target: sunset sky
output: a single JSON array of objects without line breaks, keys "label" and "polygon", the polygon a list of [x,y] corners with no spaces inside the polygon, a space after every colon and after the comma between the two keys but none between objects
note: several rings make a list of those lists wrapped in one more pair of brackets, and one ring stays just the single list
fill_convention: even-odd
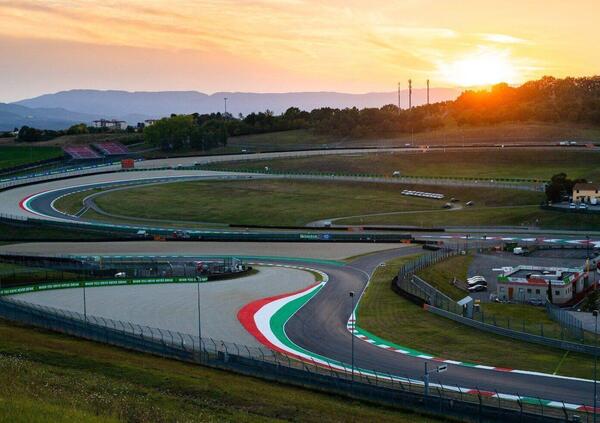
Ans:
[{"label": "sunset sky", "polygon": [[436,87],[481,85],[502,81],[517,83],[544,75],[581,76],[599,73],[600,4],[599,0],[461,0],[405,0],[401,1],[303,0],[130,0],[121,1],[53,0],[0,0],[0,101],[12,101],[45,93],[74,88],[145,90],[173,90],[278,92],[323,90],[349,92],[394,91],[397,82],[413,78],[415,86],[423,86],[428,77]]}]

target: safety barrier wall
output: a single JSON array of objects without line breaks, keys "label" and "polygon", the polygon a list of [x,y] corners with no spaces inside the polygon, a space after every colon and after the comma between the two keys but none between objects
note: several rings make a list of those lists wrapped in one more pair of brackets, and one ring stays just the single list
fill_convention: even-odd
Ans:
[{"label": "safety barrier wall", "polygon": [[11,320],[129,349],[236,372],[243,374],[386,404],[473,422],[501,421],[506,422],[557,422],[584,417],[586,422],[591,420],[591,415],[585,412],[547,406],[543,400],[528,398],[516,401],[489,397],[488,393],[475,389],[468,392],[449,385],[431,388],[426,396],[422,385],[407,378],[392,380],[381,377],[369,377],[358,371],[336,371],[330,366],[296,361],[263,348],[251,347],[209,338],[199,338],[191,335],[93,316],[35,305],[16,300],[0,299],[0,317]]},{"label": "safety barrier wall", "polygon": [[[408,241],[412,239],[411,235],[399,233],[384,233],[346,232],[332,231],[331,233],[315,232],[295,232],[275,231],[271,232],[234,230],[229,231],[223,230],[185,230],[196,240],[268,241],[279,242],[277,241],[326,242],[391,242],[395,243]],[[77,230],[122,233],[135,236],[138,231],[143,230],[153,235],[171,236],[176,228],[154,227],[135,225],[126,225],[94,222],[66,221],[48,220],[0,213],[0,221],[11,223],[31,224],[49,227],[64,228],[70,230]]]}]

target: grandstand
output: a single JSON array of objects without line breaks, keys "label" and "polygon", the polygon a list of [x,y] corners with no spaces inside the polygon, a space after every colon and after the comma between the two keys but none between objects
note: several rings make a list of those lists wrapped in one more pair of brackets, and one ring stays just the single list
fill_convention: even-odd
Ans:
[{"label": "grandstand", "polygon": [[63,147],[63,151],[70,156],[73,160],[90,160],[103,158],[89,146],[81,145],[72,145]]},{"label": "grandstand", "polygon": [[118,142],[104,142],[100,143],[96,143],[92,146],[103,155],[106,156],[114,156],[125,155],[129,154],[129,150],[122,144]]}]

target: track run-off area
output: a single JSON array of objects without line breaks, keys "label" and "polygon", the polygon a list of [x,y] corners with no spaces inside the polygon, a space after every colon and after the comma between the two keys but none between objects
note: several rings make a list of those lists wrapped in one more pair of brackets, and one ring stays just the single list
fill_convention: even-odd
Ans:
[{"label": "track run-off area", "polygon": [[[321,244],[233,243],[145,243],[32,244],[1,246],[0,252],[12,252],[77,256],[106,255],[133,258],[137,256],[186,260],[209,255],[233,255],[257,266],[310,272],[317,276],[314,282],[290,292],[274,291],[270,294],[233,307],[240,325],[260,344],[295,358],[338,370],[421,384],[425,361],[443,362],[449,366],[446,373],[431,376],[431,385],[441,388],[523,402],[543,400],[545,405],[574,410],[584,409],[593,403],[593,381],[589,380],[531,372],[526,369],[506,369],[449,360],[403,346],[390,344],[363,330],[355,319],[349,296],[351,290],[359,298],[366,288],[373,273],[380,264],[395,258],[415,254],[420,248],[395,244],[358,244],[352,248],[343,244]],[[216,158],[188,158],[141,162],[136,172],[118,172],[116,167],[102,168],[102,172],[56,180],[45,180],[4,190],[0,194],[0,214],[18,219],[36,219],[78,226],[100,224],[59,212],[53,205],[62,196],[89,189],[178,181],[271,178],[278,176],[170,168],[158,168],[211,160]],[[418,233],[421,238],[471,241],[502,240],[549,244],[571,244],[600,246],[600,237],[585,238],[576,234],[536,233],[483,235],[475,231],[459,233]],[[138,225],[122,225],[103,222],[103,226],[149,230],[165,228]],[[248,232],[244,230],[208,229],[195,230],[199,233]],[[293,157],[297,153],[269,153],[267,157]],[[360,255],[347,263],[339,259],[353,255]],[[351,364],[353,336],[356,341],[354,347],[354,369]],[[335,254],[338,246],[346,251]]]}]

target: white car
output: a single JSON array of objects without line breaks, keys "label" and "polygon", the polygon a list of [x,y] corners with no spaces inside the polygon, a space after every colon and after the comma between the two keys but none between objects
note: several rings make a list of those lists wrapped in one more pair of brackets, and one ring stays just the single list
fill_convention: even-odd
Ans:
[{"label": "white car", "polygon": [[127,276],[125,272],[119,272],[114,275],[115,278],[126,278]]},{"label": "white car", "polygon": [[485,291],[487,290],[487,286],[482,284],[478,284],[473,286],[468,287],[468,291],[471,292],[480,292]]},{"label": "white car", "polygon": [[479,282],[486,282],[486,279],[482,276],[474,276],[469,278],[468,277],[467,281],[469,284],[473,284]]}]

